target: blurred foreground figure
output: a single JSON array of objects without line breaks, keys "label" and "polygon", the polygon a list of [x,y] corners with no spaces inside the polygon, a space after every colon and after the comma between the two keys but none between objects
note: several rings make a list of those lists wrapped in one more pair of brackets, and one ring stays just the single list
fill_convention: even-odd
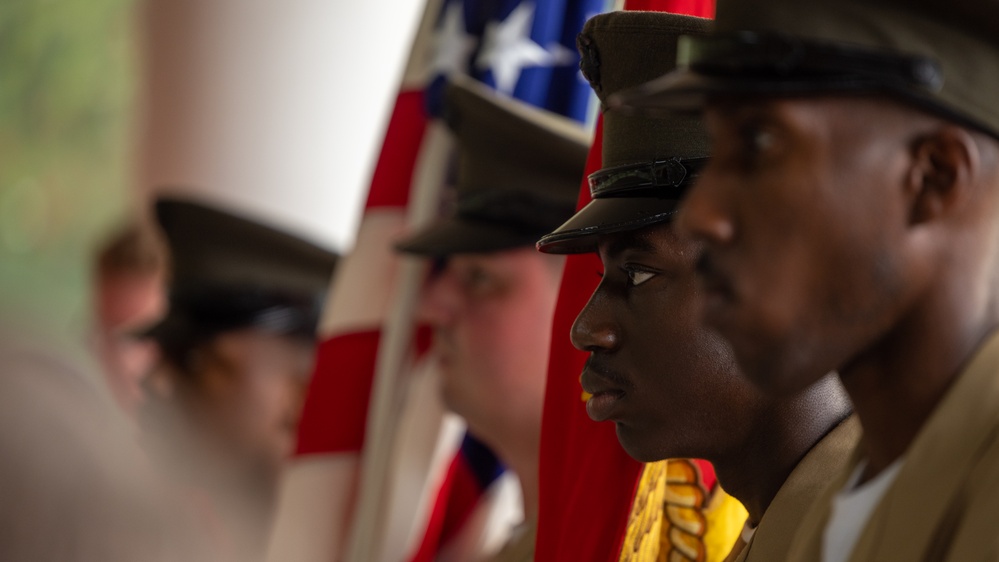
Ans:
[{"label": "blurred foreground figure", "polygon": [[126,205],[129,116],[133,81],[130,3],[118,0],[67,1],[54,5],[35,2],[6,2],[0,12],[0,201],[0,542],[0,560],[14,562],[118,562],[195,560],[185,543],[170,535],[178,519],[167,498],[160,494],[134,439],[134,431],[111,397],[94,343],[93,267],[96,250]]},{"label": "blurred foreground figure", "polygon": [[119,405],[130,417],[135,417],[144,399],[143,381],[156,361],[157,352],[155,343],[139,337],[138,331],[158,321],[166,311],[167,252],[160,235],[153,227],[143,221],[135,220],[118,231],[104,246],[98,255],[96,271],[96,295],[98,343],[105,368],[105,374],[112,394]]},{"label": "blurred foreground figure", "polygon": [[275,489],[282,461],[291,453],[305,386],[312,367],[316,323],[336,256],[304,241],[268,227],[191,201],[160,200],[155,208],[172,253],[173,275],[170,287],[170,312],[149,334],[160,345],[162,360],[149,379],[150,395],[143,417],[156,463],[182,491],[197,512],[217,560],[253,560],[262,558],[273,508]]},{"label": "blurred foreground figure", "polygon": [[0,327],[0,451],[0,560],[43,562],[118,562],[198,559],[187,544],[172,533],[185,523],[178,523],[176,507],[164,493],[136,445],[133,426],[127,422],[112,398],[96,356],[28,338],[9,326]]},{"label": "blurred foreground figure", "polygon": [[705,294],[705,319],[728,339],[745,374],[772,395],[789,395],[807,387],[831,370],[837,370],[863,426],[863,438],[842,470],[802,523],[790,559],[803,561],[932,560],[997,560],[999,552],[999,236],[999,1],[963,0],[945,3],[907,0],[761,0],[753,2],[725,0],[718,4],[716,34],[686,42],[684,68],[621,98],[627,105],[666,109],[702,101],[713,146],[712,158],[685,199],[676,224],[681,232],[704,245],[695,258]]},{"label": "blurred foreground figure", "polygon": [[574,122],[503,97],[465,78],[451,84],[447,93],[446,119],[457,137],[460,155],[455,213],[414,235],[397,246],[404,252],[440,259],[424,290],[419,316],[434,329],[433,350],[440,365],[443,398],[448,407],[465,418],[471,433],[490,446],[519,479],[523,500],[524,520],[500,552],[487,558],[496,561],[532,561],[537,520],[539,439],[551,325],[564,260],[537,253],[532,246],[537,237],[565,220],[574,211],[579,182],[589,145],[589,136]]},{"label": "blurred foreground figure", "polygon": [[[749,516],[741,541],[731,540],[716,554],[701,544],[703,535],[716,531],[710,518],[698,532],[696,520],[677,505],[669,509],[662,526],[688,536],[688,542],[673,544],[670,556],[746,561],[769,562],[785,560],[795,528],[830,478],[842,468],[859,435],[859,424],[850,417],[850,404],[834,375],[829,375],[803,392],[783,399],[764,396],[738,369],[729,345],[701,322],[698,309],[701,296],[692,262],[698,245],[678,239],[671,226],[677,207],[711,152],[700,118],[688,115],[657,118],[625,115],[604,105],[603,168],[589,176],[593,201],[537,245],[540,251],[561,254],[597,252],[604,266],[601,282],[572,328],[572,343],[590,355],[580,381],[589,395],[586,412],[596,421],[613,421],[620,443],[632,457],[645,462],[688,457],[711,460],[723,488],[746,506]],[[616,12],[589,19],[580,36],[584,72],[601,101],[673,68],[678,35],[705,35],[709,20],[665,13]],[[636,57],[637,52],[655,53],[655,57]],[[669,461],[678,468],[683,461]]]}]

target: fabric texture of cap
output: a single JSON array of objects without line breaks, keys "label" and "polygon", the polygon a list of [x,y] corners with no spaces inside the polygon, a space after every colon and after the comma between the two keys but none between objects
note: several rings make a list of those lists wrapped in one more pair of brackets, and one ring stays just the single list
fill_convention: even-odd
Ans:
[{"label": "fabric texture of cap", "polygon": [[764,0],[760,1],[718,0],[716,32],[707,38],[684,40],[678,70],[617,96],[610,103],[636,111],[657,112],[698,108],[707,97],[727,95],[789,96],[832,93],[871,93],[887,95],[999,138],[999,105],[994,101],[999,90],[999,5],[996,0],[956,0],[952,2],[933,2],[925,0]]},{"label": "fabric texture of cap", "polygon": [[539,236],[549,231],[571,215],[578,199],[579,187],[590,143],[590,134],[575,121],[528,105],[500,94],[469,78],[459,76],[453,78],[446,91],[445,119],[457,138],[459,155],[456,185],[456,207],[453,213],[397,244],[397,248],[403,252],[429,256],[445,256],[457,253],[483,253],[533,245]]},{"label": "fabric texture of cap", "polygon": [[622,11],[599,15],[587,21],[577,41],[581,56],[581,69],[600,99],[603,113],[602,169],[589,177],[592,201],[557,229],[541,238],[537,245],[539,250],[548,253],[579,253],[595,251],[597,235],[634,229],[670,220],[680,200],[709,154],[709,143],[699,117],[691,114],[677,114],[661,118],[632,114],[608,108],[607,101],[616,93],[641,84],[674,69],[678,37],[682,35],[704,35],[712,24],[708,19],[658,12],[634,12]]},{"label": "fabric texture of cap", "polygon": [[166,317],[145,334],[160,342],[168,356],[221,332],[252,326],[282,334],[313,338],[323,302],[337,259],[335,254],[292,235],[250,220],[195,201],[162,198],[156,202],[155,211],[171,252],[172,274],[170,286],[170,309]]}]

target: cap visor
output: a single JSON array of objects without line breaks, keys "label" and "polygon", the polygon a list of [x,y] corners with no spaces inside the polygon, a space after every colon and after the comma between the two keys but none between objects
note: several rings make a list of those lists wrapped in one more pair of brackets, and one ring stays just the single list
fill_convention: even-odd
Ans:
[{"label": "cap visor", "polygon": [[651,225],[670,221],[678,206],[678,201],[674,200],[650,197],[630,197],[626,198],[609,198],[593,200],[556,230],[542,237],[536,244],[538,251],[553,254],[573,254],[595,252],[600,235],[639,229]]}]

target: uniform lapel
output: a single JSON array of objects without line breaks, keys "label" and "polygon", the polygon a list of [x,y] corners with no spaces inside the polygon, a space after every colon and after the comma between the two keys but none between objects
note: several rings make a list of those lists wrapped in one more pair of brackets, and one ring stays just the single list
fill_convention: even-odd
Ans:
[{"label": "uniform lapel", "polygon": [[922,560],[932,542],[947,541],[948,537],[938,537],[938,529],[952,528],[944,525],[946,517],[960,515],[952,511],[948,513],[999,419],[999,387],[996,383],[999,366],[999,335],[994,334],[988,338],[956,380],[907,451],[897,479],[873,513],[851,557],[851,561],[886,560]]}]

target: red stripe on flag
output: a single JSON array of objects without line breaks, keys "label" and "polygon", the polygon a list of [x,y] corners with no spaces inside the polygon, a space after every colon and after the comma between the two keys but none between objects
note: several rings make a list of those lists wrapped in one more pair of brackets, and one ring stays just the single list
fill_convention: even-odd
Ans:
[{"label": "red stripe on flag", "polygon": [[414,91],[401,91],[398,96],[387,128],[381,152],[374,171],[365,209],[384,207],[405,207],[409,199],[412,177],[427,123],[422,89]]},{"label": "red stripe on flag", "polygon": [[705,490],[709,492],[713,491],[717,482],[716,474],[712,464],[706,460],[700,459],[696,459],[693,461],[699,470],[702,484]]},{"label": "red stripe on flag", "polygon": [[651,11],[668,12],[702,17],[713,18],[715,11],[715,4],[714,0],[626,0],[625,5],[625,10],[634,11]]},{"label": "red stripe on flag", "polygon": [[442,548],[461,531],[478,503],[483,493],[475,476],[463,455],[458,451],[450,466],[437,496],[423,540],[416,554],[411,558],[410,562],[430,562],[436,559]]},{"label": "red stripe on flag", "polygon": [[312,379],[306,397],[298,433],[296,455],[341,452],[358,452],[362,449],[380,331],[374,330],[335,336],[321,343],[318,350]]}]

